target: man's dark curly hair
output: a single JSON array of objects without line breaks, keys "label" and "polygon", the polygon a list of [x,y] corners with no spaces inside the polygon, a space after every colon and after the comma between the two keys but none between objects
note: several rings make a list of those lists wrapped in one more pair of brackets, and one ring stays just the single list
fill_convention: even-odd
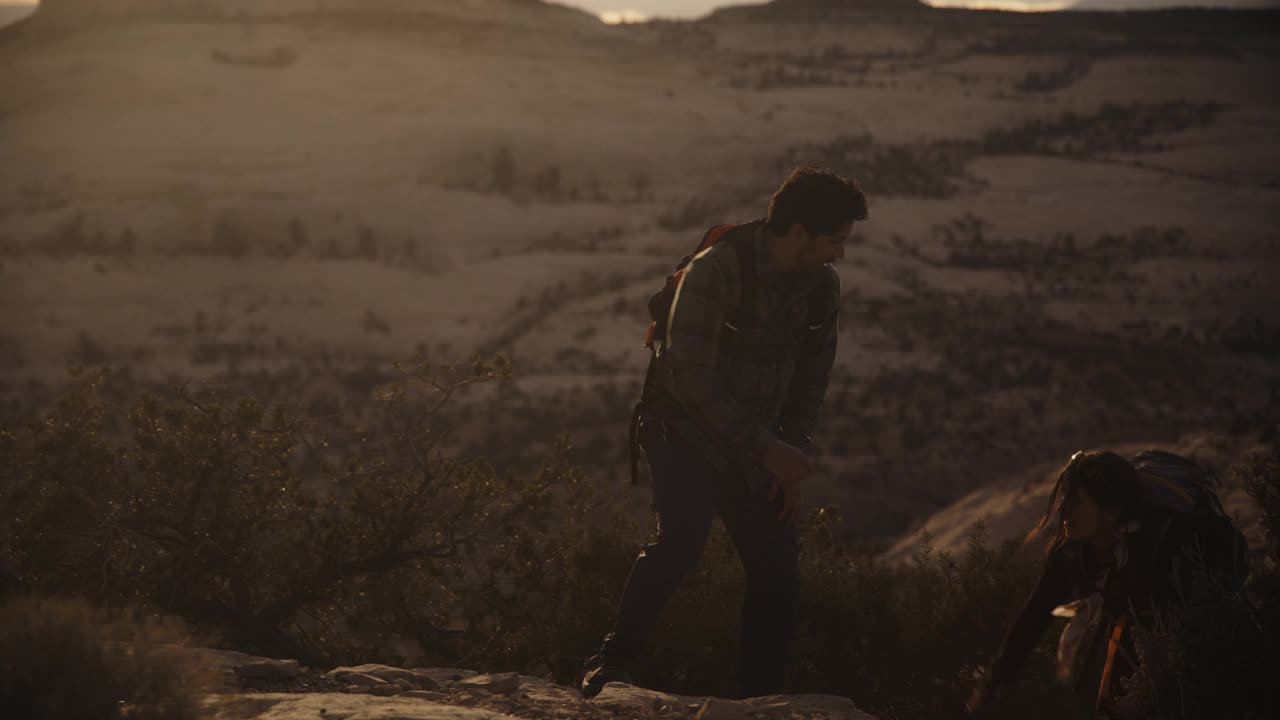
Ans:
[{"label": "man's dark curly hair", "polygon": [[866,220],[868,214],[865,196],[855,180],[843,177],[827,169],[803,165],[795,169],[772,196],[765,225],[771,234],[783,235],[796,223],[800,223],[811,236],[830,234],[845,222]]}]

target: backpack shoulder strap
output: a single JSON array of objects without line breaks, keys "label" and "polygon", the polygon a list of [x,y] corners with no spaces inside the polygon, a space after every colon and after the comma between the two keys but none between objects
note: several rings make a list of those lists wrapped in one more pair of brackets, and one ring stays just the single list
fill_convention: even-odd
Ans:
[{"label": "backpack shoulder strap", "polygon": [[697,249],[699,252],[714,245],[726,235],[730,231],[739,226],[732,224],[722,224],[710,228],[704,235]]}]

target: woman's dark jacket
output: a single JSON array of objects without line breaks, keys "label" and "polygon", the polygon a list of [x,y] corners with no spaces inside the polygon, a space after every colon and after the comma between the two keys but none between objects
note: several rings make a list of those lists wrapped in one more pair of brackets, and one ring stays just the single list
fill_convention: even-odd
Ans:
[{"label": "woman's dark jacket", "polygon": [[[1124,614],[1139,624],[1149,622],[1157,614],[1163,614],[1185,597],[1199,563],[1230,589],[1238,589],[1247,575],[1247,548],[1243,538],[1229,518],[1209,515],[1163,515],[1146,518],[1135,533],[1126,536],[1123,566],[1112,558],[1107,560],[1112,566],[1101,589],[1097,588],[1106,568],[1090,544],[1084,541],[1061,542],[1049,552],[1039,581],[1006,635],[990,672],[988,688],[1003,687],[1015,680],[1026,657],[1035,648],[1052,618],[1053,608],[1101,591],[1103,595],[1103,627],[1109,627]],[[1121,677],[1134,669],[1121,667],[1118,671]]]}]

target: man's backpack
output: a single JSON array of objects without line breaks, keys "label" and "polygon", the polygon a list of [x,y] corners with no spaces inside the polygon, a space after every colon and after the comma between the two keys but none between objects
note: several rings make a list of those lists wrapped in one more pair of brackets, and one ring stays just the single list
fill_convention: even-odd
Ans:
[{"label": "man's backpack", "polygon": [[633,409],[629,432],[631,484],[638,484],[638,432],[642,411],[651,396],[652,381],[658,357],[665,343],[670,310],[681,279],[687,266],[697,255],[732,235],[742,271],[744,297],[750,291],[754,292],[755,278],[755,268],[751,255],[750,234],[745,230],[754,223],[740,225],[727,224],[714,226],[705,232],[695,250],[681,259],[671,274],[667,276],[663,287],[653,294],[647,303],[651,320],[648,326],[644,340],[644,347],[650,350],[651,354],[639,398]]},{"label": "man's backpack", "polygon": [[[750,340],[738,337],[748,335],[742,330],[747,329],[758,283],[753,242],[756,232],[765,221],[756,220],[747,223],[715,225],[706,231],[694,251],[681,259],[662,287],[649,298],[648,305],[650,320],[643,343],[651,353],[640,396],[634,407],[630,425],[629,439],[631,470],[631,484],[638,484],[638,431],[642,411],[652,399],[652,385],[658,359],[666,343],[669,318],[675,295],[687,266],[697,255],[718,244],[729,243],[735,251],[740,270],[742,293],[738,306],[726,320],[721,341],[741,347],[750,347]],[[819,326],[824,327],[832,318],[820,318]],[[811,299],[810,308],[818,307]]]},{"label": "man's backpack", "polygon": [[648,301],[648,308],[651,320],[644,341],[644,347],[650,349],[655,356],[659,353],[659,345],[665,344],[668,319],[678,286],[686,268],[694,257],[725,239],[732,238],[742,273],[744,298],[755,285],[755,265],[750,242],[756,222],[737,225],[717,225],[707,230],[695,250],[681,259],[672,273],[668,275],[662,288],[653,294]]}]

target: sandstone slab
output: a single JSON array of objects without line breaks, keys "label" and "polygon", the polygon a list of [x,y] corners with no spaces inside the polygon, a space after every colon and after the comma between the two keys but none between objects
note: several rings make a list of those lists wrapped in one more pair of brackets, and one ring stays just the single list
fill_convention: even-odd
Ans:
[{"label": "sandstone slab", "polygon": [[696,720],[745,720],[755,712],[756,708],[751,704],[741,701],[728,700],[717,698],[708,698],[699,710],[696,716]]},{"label": "sandstone slab", "polygon": [[234,668],[235,672],[243,678],[273,681],[279,681],[293,679],[302,674],[303,668],[297,660],[281,660],[264,658],[246,662]]},{"label": "sandstone slab", "polygon": [[459,681],[455,684],[455,688],[484,691],[491,694],[502,695],[508,695],[514,693],[520,686],[520,674],[514,673],[479,675]]},{"label": "sandstone slab", "polygon": [[763,711],[770,715],[814,717],[830,720],[876,720],[875,717],[860,710],[851,699],[841,696],[825,694],[803,694],[801,695],[775,695],[750,698],[744,702],[759,711]]},{"label": "sandstone slab", "polygon": [[[468,708],[442,704],[413,698],[391,697],[385,698],[362,694],[313,693],[309,694],[265,694],[253,696],[251,706],[236,702],[239,698],[234,697],[214,702],[215,720],[492,720],[518,720],[515,716],[480,708]],[[261,710],[250,714],[244,714],[245,709]]]},{"label": "sandstone slab", "polygon": [[657,713],[674,713],[679,714],[696,711],[703,705],[706,699],[702,697],[678,695],[639,687],[621,682],[611,682],[606,684],[599,694],[589,702],[593,705],[611,710],[618,713],[630,713],[647,715]]},{"label": "sandstone slab", "polygon": [[440,686],[448,686],[459,681],[479,675],[478,671],[456,668],[429,668],[420,667],[411,669],[412,672],[430,677]]},{"label": "sandstone slab", "polygon": [[386,680],[368,674],[351,672],[327,676],[353,686],[372,687],[388,684]]},{"label": "sandstone slab", "polygon": [[411,690],[403,693],[401,697],[418,699],[432,701],[445,701],[449,697],[445,694],[440,692],[424,690]]}]

